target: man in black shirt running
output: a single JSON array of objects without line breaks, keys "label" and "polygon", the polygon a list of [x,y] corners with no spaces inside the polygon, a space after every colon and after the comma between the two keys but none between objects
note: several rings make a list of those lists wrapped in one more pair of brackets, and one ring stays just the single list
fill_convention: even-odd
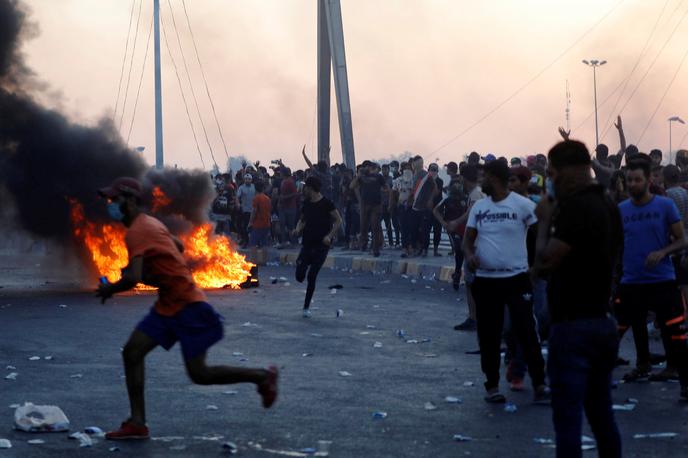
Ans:
[{"label": "man in black shirt running", "polygon": [[607,197],[602,186],[593,182],[591,176],[591,158],[585,145],[577,141],[567,140],[554,146],[549,152],[549,165],[548,174],[553,183],[548,196],[542,198],[535,211],[539,221],[534,274],[549,274],[548,299],[552,324],[549,337],[548,372],[552,394],[553,419],[556,435],[557,457],[581,457],[582,412],[585,412],[596,440],[600,457],[621,457],[621,440],[612,409],[611,390],[611,377],[618,351],[617,323],[610,316],[610,300],[613,269],[623,242],[619,211]]},{"label": "man in black shirt running", "polygon": [[341,218],[332,201],[324,197],[321,193],[321,182],[317,177],[311,176],[305,182],[303,190],[304,200],[301,217],[294,232],[297,236],[303,234],[303,246],[298,257],[296,265],[296,281],[303,282],[307,277],[307,286],[303,312],[303,318],[310,318],[311,314],[309,309],[315,286],[318,273],[325,261],[333,239],[342,222]]}]

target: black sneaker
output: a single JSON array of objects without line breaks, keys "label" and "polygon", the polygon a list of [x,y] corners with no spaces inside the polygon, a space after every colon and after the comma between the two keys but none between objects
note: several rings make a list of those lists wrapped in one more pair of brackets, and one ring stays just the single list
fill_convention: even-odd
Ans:
[{"label": "black sneaker", "polygon": [[455,326],[454,325],[454,330],[461,331],[476,331],[477,329],[477,322],[469,317],[462,323]]},{"label": "black sneaker", "polygon": [[505,396],[499,392],[498,388],[495,388],[488,390],[484,400],[489,403],[498,404],[502,404],[506,402]]},{"label": "black sneaker", "polygon": [[545,385],[541,385],[536,389],[533,402],[534,404],[543,405],[551,405],[551,391],[549,387]]},{"label": "black sneaker", "polygon": [[649,377],[651,372],[651,368],[647,366],[639,366],[627,373],[623,376],[623,380],[628,383],[633,382],[640,380],[647,380]]}]

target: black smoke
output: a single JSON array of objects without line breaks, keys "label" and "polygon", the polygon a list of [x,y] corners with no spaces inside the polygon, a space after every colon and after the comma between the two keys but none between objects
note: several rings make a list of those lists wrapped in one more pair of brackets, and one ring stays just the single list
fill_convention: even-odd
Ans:
[{"label": "black smoke", "polygon": [[149,190],[156,184],[174,201],[164,212],[167,219],[197,223],[203,221],[213,188],[206,172],[170,169],[152,171],[138,153],[128,148],[110,121],[102,120],[97,126],[86,126],[73,123],[60,113],[41,106],[32,95],[37,89],[36,78],[25,64],[21,51],[22,42],[37,33],[37,27],[28,21],[28,13],[24,4],[17,0],[0,0],[0,196],[3,200],[0,205],[14,207],[14,223],[30,233],[63,243],[71,240],[72,230],[69,199],[75,199],[82,203],[88,220],[100,221],[106,218],[103,202],[96,195],[96,190],[107,185],[118,176],[128,176],[140,178]]}]

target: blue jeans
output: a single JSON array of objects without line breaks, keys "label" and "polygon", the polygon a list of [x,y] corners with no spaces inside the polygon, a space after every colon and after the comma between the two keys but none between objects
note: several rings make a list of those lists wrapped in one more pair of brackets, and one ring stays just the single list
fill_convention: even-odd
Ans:
[{"label": "blue jeans", "polygon": [[556,434],[557,458],[581,457],[582,414],[584,410],[596,440],[600,457],[621,457],[621,440],[612,409],[611,390],[611,376],[617,356],[619,344],[616,323],[612,318],[599,318],[556,323],[552,325],[549,340],[548,372],[552,394],[553,420]]}]

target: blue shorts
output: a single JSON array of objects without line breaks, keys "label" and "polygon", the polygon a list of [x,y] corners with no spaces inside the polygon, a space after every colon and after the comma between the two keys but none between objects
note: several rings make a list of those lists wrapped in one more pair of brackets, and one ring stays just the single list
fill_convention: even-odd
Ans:
[{"label": "blue shorts", "polygon": [[249,235],[249,247],[267,247],[270,234],[270,228],[253,228]]},{"label": "blue shorts", "polygon": [[224,319],[211,305],[205,302],[195,302],[187,305],[174,316],[162,316],[153,308],[139,323],[135,328],[154,340],[166,350],[170,350],[178,340],[182,349],[182,353],[185,360],[190,360],[205,353],[213,345],[222,339],[224,331],[223,323]]}]

